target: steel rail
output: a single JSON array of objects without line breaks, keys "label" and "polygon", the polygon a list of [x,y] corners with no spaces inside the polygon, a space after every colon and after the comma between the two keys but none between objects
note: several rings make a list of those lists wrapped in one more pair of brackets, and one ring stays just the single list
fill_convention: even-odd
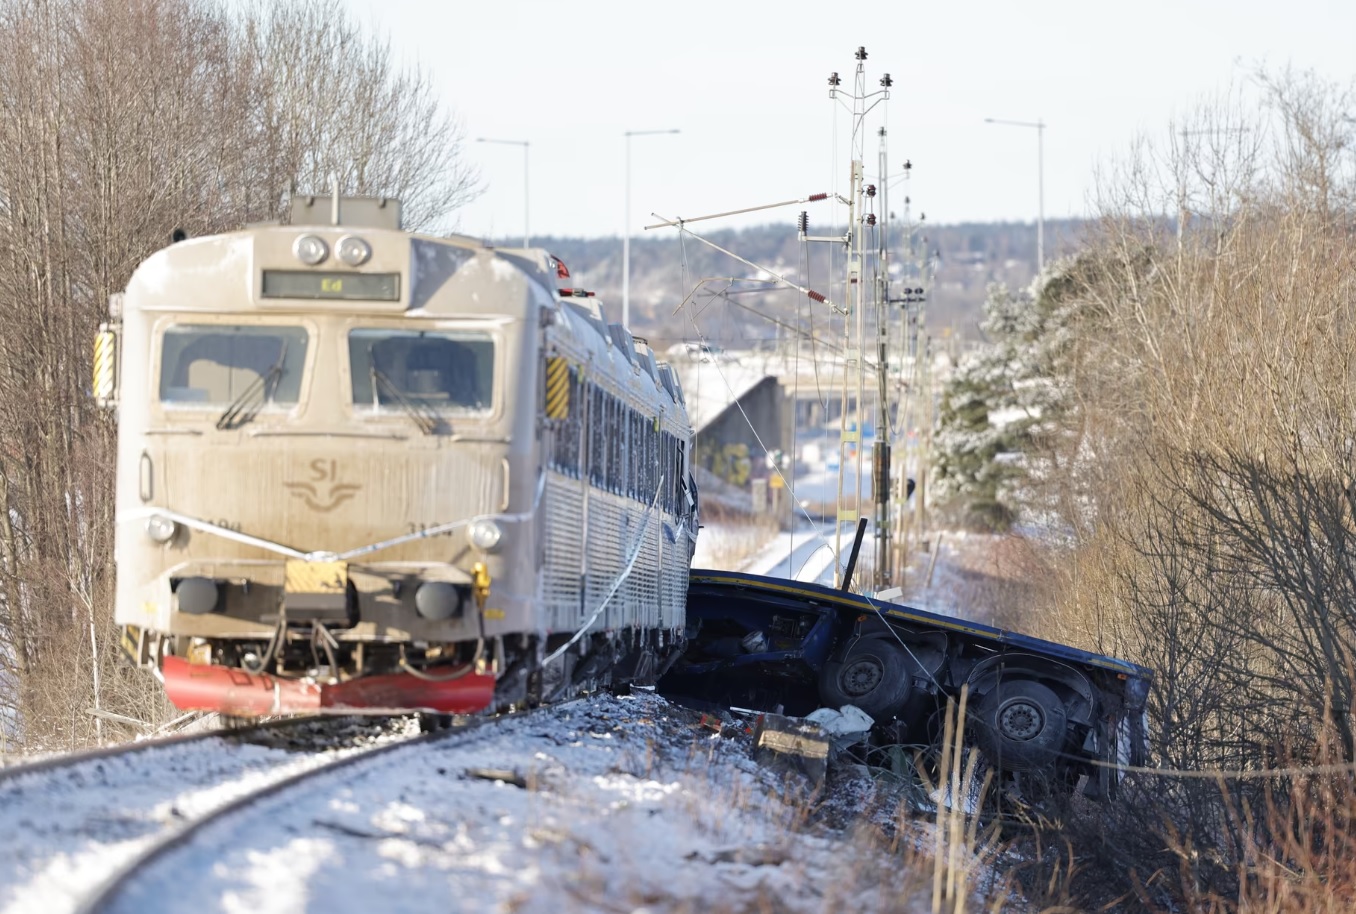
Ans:
[{"label": "steel rail", "polygon": [[478,718],[451,728],[379,745],[352,753],[264,785],[258,789],[238,797],[164,834],[141,852],[126,862],[91,892],[75,909],[75,914],[101,914],[113,908],[138,875],[187,844],[203,830],[306,782],[313,782],[333,773],[393,752],[472,735],[484,729],[488,724],[529,713],[521,712],[490,718]]},{"label": "steel rail", "polygon": [[72,769],[88,763],[124,756],[131,756],[158,749],[216,739],[248,739],[250,734],[314,723],[327,719],[341,719],[328,716],[308,715],[258,723],[236,728],[224,728],[152,738],[76,752],[59,754],[32,762],[24,762],[0,768],[0,785],[21,778],[66,769]]}]

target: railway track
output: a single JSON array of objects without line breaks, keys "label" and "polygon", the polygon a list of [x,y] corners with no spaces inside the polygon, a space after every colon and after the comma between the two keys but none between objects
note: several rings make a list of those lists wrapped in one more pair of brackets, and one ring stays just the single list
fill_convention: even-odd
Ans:
[{"label": "railway track", "polygon": [[103,760],[127,757],[172,747],[214,740],[247,740],[277,730],[284,730],[320,722],[322,718],[307,717],[282,719],[240,727],[229,727],[163,736],[76,752],[56,754],[36,761],[15,763],[0,767],[0,791],[7,782],[44,773],[76,768]]},{"label": "railway track", "polygon": [[[207,842],[205,834],[215,827],[257,812],[272,812],[286,803],[285,796],[317,789],[333,791],[333,779],[377,760],[432,743],[448,744],[473,740],[500,720],[522,715],[510,714],[492,718],[477,718],[452,727],[373,746],[343,755],[262,785],[166,830],[87,895],[75,909],[78,914],[109,914],[120,911],[143,911],[155,906],[160,896],[155,890],[155,869],[161,866],[172,866],[169,860],[198,841]],[[149,886],[140,884],[148,876]]]},{"label": "railway track", "polygon": [[236,729],[180,735],[41,760],[0,770],[0,912],[32,910],[68,911],[86,904],[88,893],[145,852],[194,821],[278,783],[344,759],[418,739],[408,719],[301,718]]}]

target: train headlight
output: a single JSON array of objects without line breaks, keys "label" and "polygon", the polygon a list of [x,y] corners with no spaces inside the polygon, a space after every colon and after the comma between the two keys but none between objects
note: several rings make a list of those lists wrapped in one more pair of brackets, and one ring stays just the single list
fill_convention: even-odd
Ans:
[{"label": "train headlight", "polygon": [[173,539],[177,531],[178,525],[170,518],[156,514],[147,519],[145,529],[148,536],[151,540],[159,544],[165,544]]},{"label": "train headlight", "polygon": [[192,577],[181,580],[175,591],[180,611],[195,615],[208,613],[216,608],[219,598],[219,588],[214,580],[202,577]]},{"label": "train headlight", "polygon": [[299,236],[293,244],[293,250],[296,257],[303,263],[309,266],[315,266],[323,262],[328,257],[328,246],[323,239],[315,235],[308,234]]},{"label": "train headlight", "polygon": [[502,531],[499,525],[490,520],[477,520],[470,525],[468,531],[468,537],[471,543],[475,548],[484,552],[491,552],[496,550],[502,541]]},{"label": "train headlight", "polygon": [[441,582],[424,582],[417,590],[415,596],[416,610],[421,617],[434,621],[443,621],[460,614],[462,610],[463,598],[461,590],[449,583]]},{"label": "train headlight", "polygon": [[336,246],[336,254],[341,261],[350,267],[357,267],[367,262],[373,253],[369,244],[359,237],[348,236],[340,239]]}]

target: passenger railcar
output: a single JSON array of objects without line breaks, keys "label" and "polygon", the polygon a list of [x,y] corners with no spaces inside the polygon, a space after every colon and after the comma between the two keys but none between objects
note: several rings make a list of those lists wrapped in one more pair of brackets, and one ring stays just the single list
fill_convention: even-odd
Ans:
[{"label": "passenger railcar", "polygon": [[440,238],[401,231],[395,200],[297,198],[291,223],[175,242],[138,266],[95,345],[95,394],[117,412],[116,615],[128,653],[160,674],[175,705],[242,716],[334,709],[419,709],[456,714],[543,700],[604,679],[651,683],[681,648],[688,569],[696,532],[696,495],[687,474],[692,432],[677,376],[585,294],[559,288],[569,271],[542,250],[499,250],[465,237]]}]

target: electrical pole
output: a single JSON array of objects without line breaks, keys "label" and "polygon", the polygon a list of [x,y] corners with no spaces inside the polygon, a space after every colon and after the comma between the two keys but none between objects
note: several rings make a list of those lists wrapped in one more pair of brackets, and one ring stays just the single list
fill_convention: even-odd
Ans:
[{"label": "electrical pole", "polygon": [[523,149],[524,225],[523,232],[524,238],[523,245],[524,249],[530,247],[530,237],[529,217],[530,213],[529,180],[529,156],[530,142],[525,140],[501,139],[479,137],[475,141],[479,143],[487,143],[519,146]]},{"label": "electrical pole", "polygon": [[[889,440],[888,354],[889,304],[889,222],[887,140],[886,130],[883,126],[879,131],[880,143],[878,163],[880,208],[878,223],[877,281],[875,287],[877,331],[877,414],[872,463],[872,493],[875,506],[875,565],[872,581],[877,592],[892,584],[890,537],[890,508],[891,448]],[[891,85],[888,73],[881,81],[882,87]]]},{"label": "electrical pole", "polygon": [[1038,143],[1038,203],[1037,244],[1038,276],[1043,273],[1044,261],[1044,252],[1043,161],[1043,133],[1046,126],[1041,118],[1034,122],[1026,121],[990,118],[986,118],[984,122],[992,124],[1033,128],[1037,131]]},{"label": "electrical pole", "polygon": [[[835,522],[835,586],[842,584],[842,523],[856,521],[863,516],[862,487],[865,403],[865,357],[866,334],[862,283],[864,254],[863,243],[864,226],[867,221],[863,175],[865,117],[876,105],[889,98],[890,77],[888,73],[880,80],[881,90],[867,94],[865,66],[867,51],[859,46],[855,56],[857,61],[851,101],[853,136],[848,213],[846,289],[844,298],[848,311],[844,325],[845,347],[844,372],[841,397],[838,486]],[[853,493],[846,497],[846,467],[850,445],[855,459]],[[830,98],[836,100],[841,92],[839,76],[835,73],[829,77]],[[850,400],[847,372],[855,360],[855,396]],[[853,429],[848,428],[849,404],[854,408]]]}]

